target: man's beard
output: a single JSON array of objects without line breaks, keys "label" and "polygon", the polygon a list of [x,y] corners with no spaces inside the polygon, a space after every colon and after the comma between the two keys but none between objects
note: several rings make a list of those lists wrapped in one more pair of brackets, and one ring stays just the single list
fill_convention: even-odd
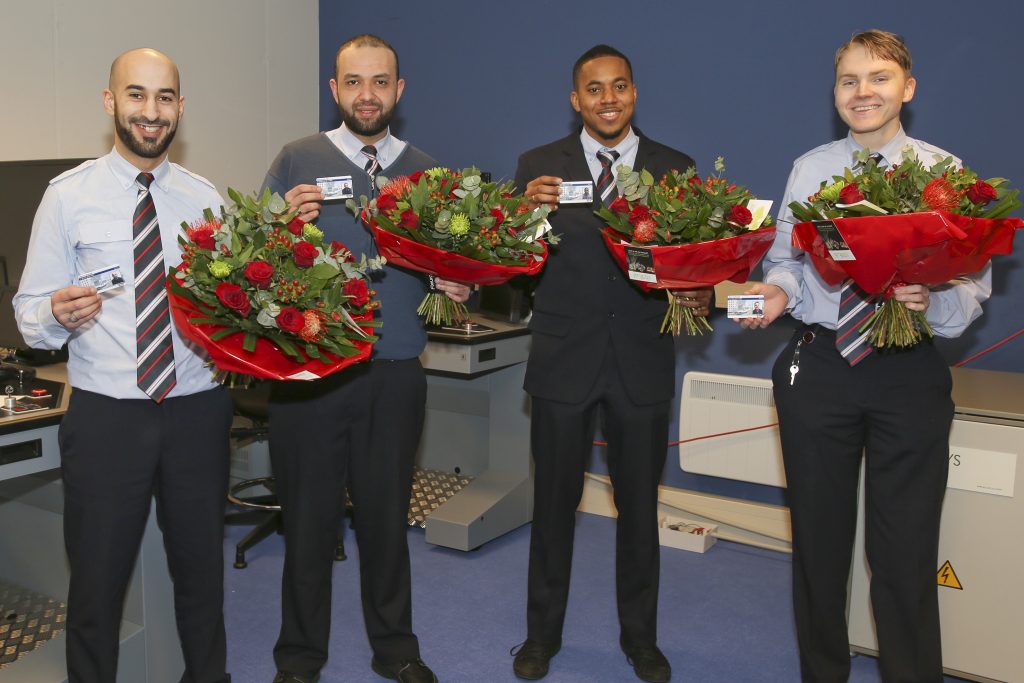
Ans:
[{"label": "man's beard", "polygon": [[[152,159],[162,156],[166,151],[173,140],[176,132],[176,125],[172,126],[168,119],[158,119],[150,120],[141,116],[136,116],[129,118],[127,128],[123,125],[115,110],[115,129],[119,138],[132,153],[142,158]],[[165,125],[167,132],[163,138],[153,141],[136,138],[131,127],[135,124],[148,125]]]},{"label": "man's beard", "polygon": [[359,103],[353,104],[353,112],[347,112],[339,102],[338,108],[343,122],[346,128],[356,134],[367,137],[373,137],[385,131],[389,126],[394,108],[389,109],[380,104],[380,112],[377,117],[369,121],[360,119],[355,114],[355,108]]}]

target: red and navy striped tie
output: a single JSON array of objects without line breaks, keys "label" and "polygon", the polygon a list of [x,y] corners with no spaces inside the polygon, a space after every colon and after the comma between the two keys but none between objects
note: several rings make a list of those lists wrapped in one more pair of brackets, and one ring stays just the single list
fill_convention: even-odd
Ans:
[{"label": "red and navy striped tie", "polygon": [[133,221],[133,242],[135,283],[137,367],[137,382],[139,387],[156,402],[162,401],[176,384],[171,334],[169,306],[165,286],[165,268],[156,209],[149,188],[154,176],[150,173],[140,173],[137,180],[140,185]]},{"label": "red and navy striped tie", "polygon": [[606,205],[610,204],[612,198],[612,194],[616,187],[614,180],[614,174],[612,169],[612,165],[620,156],[618,152],[614,150],[603,150],[596,153],[602,167],[601,173],[598,179],[596,187],[596,196]]},{"label": "red and navy striped tie", "polygon": [[847,279],[843,284],[840,294],[840,303],[836,334],[836,347],[850,366],[854,366],[872,352],[873,348],[867,338],[867,333],[862,334],[857,331],[875,311],[875,295],[868,295],[851,279]]}]

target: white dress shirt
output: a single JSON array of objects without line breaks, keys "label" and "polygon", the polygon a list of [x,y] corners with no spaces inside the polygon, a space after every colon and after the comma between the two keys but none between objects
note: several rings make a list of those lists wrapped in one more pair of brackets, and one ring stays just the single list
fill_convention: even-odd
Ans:
[{"label": "white dress shirt", "polygon": [[[617,168],[622,165],[627,166],[638,172],[642,169],[634,169],[639,142],[639,138],[631,127],[625,137],[616,146],[611,148],[607,147],[590,135],[584,127],[580,135],[585,157],[595,185],[601,175],[602,165],[597,155],[601,151],[615,151],[619,153],[617,160],[612,164],[613,174],[613,181],[616,177]],[[566,178],[565,181],[579,180]]]},{"label": "white dress shirt", "polygon": [[[806,324],[820,324],[834,330],[837,326],[841,285],[830,286],[823,281],[811,261],[802,250],[792,246],[793,215],[788,206],[793,201],[804,202],[820,188],[820,182],[842,174],[844,168],[853,168],[853,154],[863,148],[850,136],[818,147],[796,159],[786,187],[774,242],[763,262],[766,283],[780,286],[789,297],[788,307],[794,317]],[[926,319],[939,337],[958,337],[982,312],[981,303],[991,295],[991,262],[979,272],[932,289]],[[948,152],[924,142],[911,138],[900,128],[896,136],[880,149],[869,151],[880,153],[884,159],[878,163],[891,166],[902,162],[904,148],[912,148],[923,165],[929,166],[939,158],[951,156]],[[955,164],[960,165],[960,160],[954,156]]]},{"label": "white dress shirt", "polygon": [[[68,343],[68,379],[71,386],[116,398],[149,399],[137,385],[133,250],[133,219],[139,187],[136,179],[140,171],[113,150],[109,155],[82,164],[50,181],[34,219],[26,263],[14,303],[15,314],[21,334],[30,347],[56,349]],[[178,266],[181,252],[177,237],[184,232],[181,223],[202,220],[203,210],[210,207],[217,215],[223,200],[210,182],[165,159],[153,172],[155,178],[150,188],[158,215],[165,266]],[[56,291],[78,283],[80,274],[115,265],[119,266],[126,284],[102,293],[102,308],[96,316],[75,330],[68,330],[53,317],[50,296]],[[177,383],[168,396],[183,396],[216,387],[201,348],[183,338],[172,323],[172,337]]]},{"label": "white dress shirt", "polygon": [[[326,132],[327,136],[336,147],[347,157],[360,168],[365,168],[368,157],[362,153],[362,148],[367,144],[357,138],[343,123],[339,128]],[[374,144],[377,150],[377,157],[381,169],[385,169],[399,157],[406,147],[407,143],[393,136],[389,129],[385,136]]]}]

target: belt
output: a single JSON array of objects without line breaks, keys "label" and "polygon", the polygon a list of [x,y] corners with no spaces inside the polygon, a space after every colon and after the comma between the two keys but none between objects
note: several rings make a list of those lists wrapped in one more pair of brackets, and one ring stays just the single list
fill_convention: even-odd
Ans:
[{"label": "belt", "polygon": [[817,336],[822,336],[834,339],[836,335],[836,331],[819,324],[805,325],[797,331],[801,333],[801,338],[804,344],[810,344]]}]

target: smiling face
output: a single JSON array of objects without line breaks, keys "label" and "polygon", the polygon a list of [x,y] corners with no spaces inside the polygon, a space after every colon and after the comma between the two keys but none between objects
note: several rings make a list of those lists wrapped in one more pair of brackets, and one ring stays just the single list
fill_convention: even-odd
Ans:
[{"label": "smiling face", "polygon": [[628,132],[638,93],[632,79],[629,66],[623,58],[612,56],[601,56],[581,64],[570,98],[573,108],[580,113],[585,130],[595,139],[607,147],[613,147],[620,142]]},{"label": "smiling face", "polygon": [[915,92],[916,82],[897,62],[874,56],[863,45],[854,45],[845,52],[837,64],[834,92],[835,104],[839,116],[849,127],[856,142],[869,149],[878,150],[892,139],[900,129],[900,113],[902,104],[911,100]]},{"label": "smiling face", "polygon": [[114,118],[115,132],[115,149],[128,161],[141,170],[146,171],[152,170],[162,162],[173,139],[184,107],[184,99],[179,93],[179,78],[177,68],[171,60],[161,53],[150,49],[140,49],[128,52],[118,57],[112,66],[108,88],[103,90],[104,109]]},{"label": "smiling face", "polygon": [[358,138],[367,144],[372,144],[384,137],[393,114],[394,108],[404,89],[404,80],[397,78],[397,65],[395,56],[389,48],[365,45],[347,47],[338,53],[336,68],[337,78],[330,81],[330,86],[344,124]]}]

